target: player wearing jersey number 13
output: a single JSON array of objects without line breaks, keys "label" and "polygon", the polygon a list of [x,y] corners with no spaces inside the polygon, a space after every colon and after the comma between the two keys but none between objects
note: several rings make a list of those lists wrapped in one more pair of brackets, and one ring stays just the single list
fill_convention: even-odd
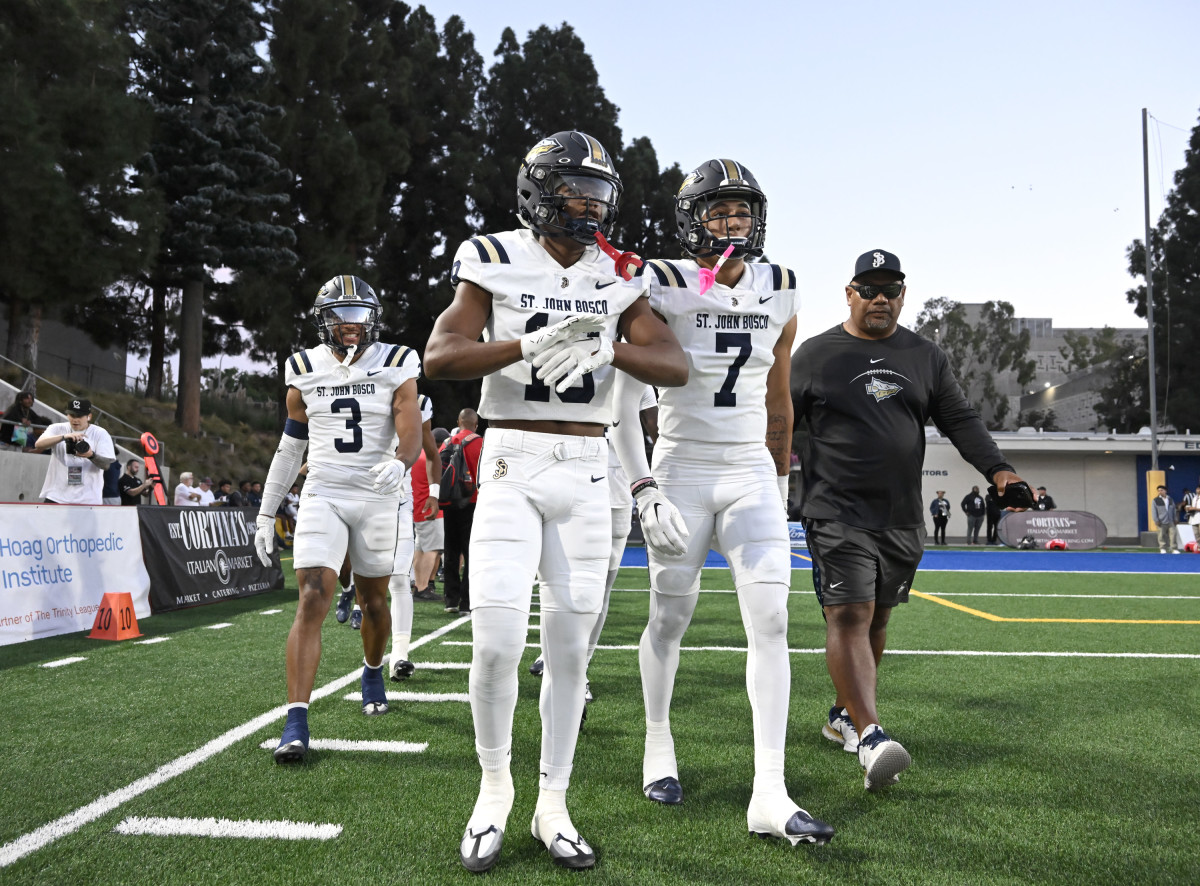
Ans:
[{"label": "player wearing jersey number 13", "polygon": [[667,387],[687,381],[687,363],[674,335],[648,308],[643,280],[622,281],[596,246],[595,232],[610,233],[622,188],[608,153],[593,136],[565,130],[542,140],[525,155],[517,174],[518,216],[527,229],[475,237],[459,246],[453,265],[455,300],[438,319],[424,355],[429,379],[483,379],[479,415],[489,421],[478,469],[479,494],[472,529],[469,560],[473,637],[469,690],[482,778],[480,792],[460,846],[460,860],[468,870],[482,873],[498,861],[514,794],[509,765],[519,663],[525,644],[534,576],[539,574],[545,676],[541,685],[542,743],[540,789],[531,829],[559,866],[591,868],[596,855],[572,822],[565,800],[583,705],[587,641],[601,609],[610,545],[606,426],[612,423],[612,385],[618,367],[644,383]]},{"label": "player wearing jersey number 13", "polygon": [[323,344],[294,354],[285,363],[287,421],[264,487],[255,543],[263,563],[271,564],[276,510],[295,478],[308,448],[308,472],[294,535],[294,565],[299,586],[299,605],[287,642],[288,720],[274,758],[279,762],[299,761],[307,752],[309,737],[307,711],[321,651],[321,628],[336,589],[338,572],[348,552],[365,615],[361,628],[364,651],[363,713],[376,714],[388,710],[381,667],[391,625],[386,594],[395,559],[400,505],[407,492],[403,481],[422,444],[422,422],[416,386],[421,364],[413,349],[377,342],[381,305],[373,290],[363,280],[347,275],[331,279],[319,290],[312,312]]},{"label": "player wearing jersey number 13", "polygon": [[[647,723],[641,787],[649,799],[666,804],[681,803],[684,794],[675,754],[669,715],[682,638],[697,606],[701,569],[711,546],[729,561],[748,644],[746,684],[751,704],[755,774],[746,820],[751,833],[806,843],[827,843],[835,829],[802,809],[789,797],[784,780],[784,758],[791,675],[787,639],[791,560],[785,513],[792,423],[788,365],[799,306],[795,273],[781,266],[746,261],[763,254],[768,202],[751,171],[737,161],[713,158],[689,173],[675,199],[678,240],[691,259],[647,261],[640,272],[650,285],[650,306],[673,329],[688,355],[692,371],[687,386],[663,391],[659,401],[659,433],[650,470],[639,442],[623,433],[635,424],[622,413],[615,442],[629,473],[649,551],[651,597],[649,622],[641,638],[639,655]],[[701,286],[701,269],[712,269],[732,246],[710,289]]]}]

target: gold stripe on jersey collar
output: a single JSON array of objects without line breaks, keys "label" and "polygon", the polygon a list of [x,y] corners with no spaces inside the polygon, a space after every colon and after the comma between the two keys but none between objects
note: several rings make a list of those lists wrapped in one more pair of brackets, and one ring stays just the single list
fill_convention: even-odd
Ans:
[{"label": "gold stripe on jersey collar", "polygon": [[475,242],[482,246],[488,257],[487,263],[501,263],[501,257],[494,243],[486,236],[475,238]]},{"label": "gold stripe on jersey collar", "polygon": [[657,268],[666,276],[669,286],[677,288],[685,288],[686,284],[681,274],[677,268],[669,262],[662,260],[651,260],[649,263]]}]

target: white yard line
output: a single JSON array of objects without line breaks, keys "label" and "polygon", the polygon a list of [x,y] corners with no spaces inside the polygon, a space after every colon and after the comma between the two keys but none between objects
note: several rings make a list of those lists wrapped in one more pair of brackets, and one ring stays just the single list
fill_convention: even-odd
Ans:
[{"label": "white yard line", "polygon": [[87,660],[86,657],[70,657],[53,661],[42,664],[41,667],[46,668],[56,668]]},{"label": "white yard line", "polygon": [[[361,751],[391,753],[422,753],[428,749],[428,742],[419,743],[395,741],[365,740],[310,739],[308,746],[310,750],[348,751]],[[260,743],[259,747],[265,749],[272,749],[278,746],[280,739],[276,737]]]},{"label": "white yard line", "polygon": [[166,642],[171,638],[167,637],[155,637],[145,640],[139,641],[135,641],[135,645],[154,645],[162,642]]},{"label": "white yard line", "polygon": [[[6,867],[53,842],[78,830],[129,801],[192,769],[241,740],[287,716],[287,705],[281,705],[239,726],[232,729],[194,750],[159,767],[149,774],[124,787],[103,796],[0,847],[0,868]],[[312,702],[338,692],[361,678],[361,667],[315,690],[310,698]],[[409,648],[417,648],[470,621],[468,616],[450,622],[433,632],[413,642]]]},{"label": "white yard line", "polygon": [[259,614],[264,615],[269,615],[278,614],[284,611],[281,609],[271,609],[265,610],[260,612]]},{"label": "white yard line", "polygon": [[[469,702],[469,695],[465,693],[428,693],[397,691],[388,691],[385,696],[389,702]],[[351,700],[362,704],[362,696],[359,692],[345,695],[343,700]]]},{"label": "white yard line", "polygon": [[216,623],[214,624],[205,626],[205,629],[213,630],[217,630],[233,626],[233,623]]},{"label": "white yard line", "polygon": [[197,819],[183,818],[130,817],[123,820],[114,828],[115,832],[128,835],[187,836],[264,839],[303,840],[307,839],[328,840],[336,837],[343,831],[340,824],[313,824],[285,820],[273,821],[234,820],[210,818]]}]

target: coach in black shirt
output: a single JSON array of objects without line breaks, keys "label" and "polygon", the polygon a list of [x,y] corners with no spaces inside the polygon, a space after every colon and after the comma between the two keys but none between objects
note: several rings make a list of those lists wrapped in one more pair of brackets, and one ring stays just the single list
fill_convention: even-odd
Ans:
[{"label": "coach in black shirt", "polygon": [[793,358],[791,383],[796,419],[807,421],[811,432],[801,454],[803,496],[800,507],[813,560],[813,581],[827,624],[826,663],[838,695],[822,733],[848,751],[857,750],[868,791],[894,784],[911,761],[908,752],[880,728],[875,696],[877,670],[885,645],[887,624],[894,606],[906,601],[926,537],[921,487],[926,423],[930,418],[962,456],[1003,492],[1007,484],[1021,481],[1000,452],[954,378],[946,355],[935,343],[897,325],[907,291],[898,257],[882,249],[860,255],[845,294],[850,313],[848,321],[804,342]]}]

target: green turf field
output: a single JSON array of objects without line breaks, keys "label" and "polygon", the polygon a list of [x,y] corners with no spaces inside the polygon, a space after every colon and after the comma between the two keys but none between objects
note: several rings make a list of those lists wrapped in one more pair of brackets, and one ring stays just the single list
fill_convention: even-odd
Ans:
[{"label": "green turf field", "polygon": [[[647,802],[640,790],[643,719],[635,648],[647,613],[646,571],[625,569],[589,676],[596,698],[581,736],[569,802],[574,821],[599,854],[596,869],[576,875],[556,868],[527,831],[538,786],[538,681],[524,668],[537,654],[532,645],[522,663],[513,757],[516,800],[500,864],[486,875],[488,883],[602,883],[1055,884],[1200,882],[1200,785],[1194,745],[1200,698],[1200,584],[1193,575],[921,573],[914,598],[893,620],[878,691],[884,726],[911,751],[914,762],[896,787],[867,795],[856,759],[820,735],[833,693],[822,660],[823,628],[807,571],[795,572],[791,604],[792,692],[787,773],[792,798],[839,830],[825,848],[749,838],[744,822],[752,775],[750,715],[744,687],[744,632],[726,570],[706,571],[703,597],[685,641],[672,717],[686,803],[672,809]],[[0,648],[0,884],[431,884],[472,882],[456,852],[478,785],[465,668],[420,668],[412,680],[388,688],[447,699],[399,701],[385,717],[364,718],[356,700],[360,635],[330,618],[310,721],[315,739],[401,742],[403,752],[313,749],[302,765],[278,767],[261,742],[275,743],[282,726],[284,640],[296,607],[292,590],[142,620],[141,631],[156,644],[96,642],[78,634]],[[417,602],[412,659],[421,664],[469,662],[470,621]],[[258,838],[131,833],[160,818],[265,823]],[[326,827],[283,840],[283,822]],[[43,665],[78,655],[86,660],[51,668]]]}]

